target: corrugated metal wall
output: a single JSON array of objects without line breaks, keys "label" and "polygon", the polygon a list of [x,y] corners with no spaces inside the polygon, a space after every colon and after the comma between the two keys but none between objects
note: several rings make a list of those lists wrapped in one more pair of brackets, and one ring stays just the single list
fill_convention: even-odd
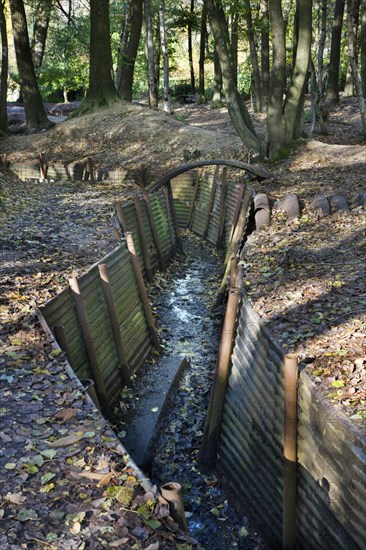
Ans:
[{"label": "corrugated metal wall", "polygon": [[239,497],[246,506],[260,517],[264,528],[273,542],[273,548],[280,547],[282,539],[283,448],[283,424],[284,420],[283,391],[283,357],[281,349],[274,344],[246,299],[243,298],[238,316],[237,333],[232,358],[232,366],[221,423],[218,454],[220,465],[226,475],[233,483]]},{"label": "corrugated metal wall", "polygon": [[193,191],[195,183],[195,179],[197,176],[197,171],[190,171],[192,172],[185,173],[171,180],[174,202],[176,212],[180,229],[184,229],[188,227],[189,216],[193,195]]}]

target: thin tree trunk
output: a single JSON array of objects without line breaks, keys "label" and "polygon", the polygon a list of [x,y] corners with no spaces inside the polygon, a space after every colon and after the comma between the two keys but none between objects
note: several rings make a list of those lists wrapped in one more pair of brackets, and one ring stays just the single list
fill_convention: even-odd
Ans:
[{"label": "thin tree trunk", "polygon": [[[351,13],[349,13],[349,5],[348,7],[347,18],[347,22],[351,18],[353,26],[353,32],[350,34],[348,29],[348,41],[353,39],[354,44],[348,46],[348,51],[352,50],[354,53],[356,66],[357,64],[357,38],[359,22],[359,18],[360,0],[352,0],[351,7]],[[348,65],[345,85],[343,93],[343,97],[353,97],[357,93],[355,89],[356,85],[354,81],[354,72],[350,62],[349,61]]]},{"label": "thin tree trunk", "polygon": [[146,28],[146,38],[147,56],[148,72],[149,94],[149,107],[152,109],[158,109],[158,95],[156,87],[155,78],[154,48],[153,31],[152,9],[151,4],[151,0],[144,0],[144,5]]},{"label": "thin tree trunk", "polygon": [[320,98],[324,97],[323,96],[324,84],[324,51],[327,33],[327,0],[321,0],[321,4],[320,6],[321,10],[320,25],[321,29],[320,31],[318,51],[317,58],[317,84],[319,92]]},{"label": "thin tree trunk", "polygon": [[345,0],[336,0],[334,11],[334,16],[332,28],[330,59],[328,70],[328,80],[325,103],[329,108],[339,103],[339,77],[340,57],[341,39],[343,19]]},{"label": "thin tree trunk", "polygon": [[160,29],[159,18],[158,14],[156,31],[154,34],[155,38],[154,45],[154,71],[155,87],[157,92],[157,96],[159,96],[160,82],[160,68],[161,50]]},{"label": "thin tree trunk", "polygon": [[53,124],[47,117],[39,90],[32,59],[32,55],[30,45],[26,17],[23,0],[10,0],[10,4],[13,33],[15,50],[20,82],[22,91],[27,126],[28,130],[33,132],[45,128],[50,128]]},{"label": "thin tree trunk", "polygon": [[359,77],[356,60],[356,43],[354,23],[354,6],[355,0],[348,0],[347,20],[348,24],[348,48],[349,62],[352,70],[354,83],[356,94],[358,100],[362,123],[363,133],[366,137],[366,109],[361,87]]},{"label": "thin tree trunk", "polygon": [[200,46],[199,69],[199,88],[198,92],[200,97],[205,100],[205,55],[206,51],[207,29],[207,12],[206,7],[204,4],[202,7],[201,21],[200,36]]},{"label": "thin tree trunk", "polygon": [[194,67],[193,56],[192,31],[192,25],[194,14],[195,0],[190,0],[190,11],[188,19],[187,29],[188,39],[188,56],[190,72],[191,90],[192,94],[196,94],[195,79]]},{"label": "thin tree trunk", "polygon": [[137,55],[141,34],[143,15],[142,4],[142,0],[131,0],[130,9],[130,26],[128,39],[124,57],[119,59],[119,66],[117,73],[116,88],[122,99],[128,101],[132,101],[133,89],[133,81],[136,57]]},{"label": "thin tree trunk", "polygon": [[40,0],[37,7],[33,29],[33,34],[31,46],[33,63],[35,68],[39,69],[42,65],[49,25],[52,7],[53,0]]},{"label": "thin tree trunk", "polygon": [[285,33],[285,26],[282,11],[281,0],[268,1],[269,16],[272,32],[272,45],[273,53],[268,100],[267,117],[267,134],[266,139],[268,152],[268,156],[272,159],[277,158],[281,150],[284,140],[283,100],[283,96],[286,76],[286,56]]},{"label": "thin tree trunk", "polygon": [[212,103],[212,108],[220,108],[223,106],[222,99],[222,86],[223,88],[222,79],[222,73],[220,63],[217,52],[216,46],[214,44],[214,51],[213,55],[214,65],[214,87]]},{"label": "thin tree trunk", "polygon": [[250,50],[250,54],[253,72],[254,87],[255,101],[254,100],[255,111],[258,112],[262,109],[260,103],[262,94],[261,89],[261,81],[260,74],[257,51],[255,40],[253,24],[251,8],[250,0],[244,0],[244,18],[246,22],[247,26],[247,32]]},{"label": "thin tree trunk", "polygon": [[233,66],[233,70],[236,87],[237,86],[238,78],[237,80],[238,68],[238,42],[239,36],[238,38],[239,20],[239,13],[236,11],[231,18],[231,51]]},{"label": "thin tree trunk", "polygon": [[361,71],[360,69],[361,75],[361,81],[363,97],[366,99],[366,0],[362,0],[361,9],[361,26],[360,41],[360,45]]},{"label": "thin tree trunk", "polygon": [[266,111],[268,102],[269,82],[270,72],[270,59],[269,36],[268,6],[267,0],[261,0],[260,6],[261,12],[262,21],[261,30],[261,111],[264,112]]},{"label": "thin tree trunk", "polygon": [[129,37],[130,33],[131,19],[132,5],[132,1],[130,0],[126,6],[126,9],[122,25],[120,37],[120,45],[118,57],[118,61],[116,73],[116,87],[117,91],[119,91],[121,79],[122,66],[126,63],[127,47]]},{"label": "thin tree trunk", "polygon": [[167,113],[171,113],[170,95],[169,86],[169,56],[167,46],[166,32],[165,21],[165,0],[160,0],[159,5],[159,20],[160,38],[163,60],[163,110]]},{"label": "thin tree trunk", "polygon": [[262,156],[262,145],[255,133],[254,127],[245,104],[236,87],[233,73],[233,69],[227,23],[221,2],[216,2],[213,0],[205,0],[210,26],[213,33],[221,68],[224,88],[229,116],[238,135],[249,149],[257,152]]},{"label": "thin tree trunk", "polygon": [[0,32],[2,52],[1,53],[1,63],[0,86],[0,136],[2,133],[6,134],[8,130],[7,103],[8,77],[8,51],[7,28],[4,7],[4,0],[0,0]]}]

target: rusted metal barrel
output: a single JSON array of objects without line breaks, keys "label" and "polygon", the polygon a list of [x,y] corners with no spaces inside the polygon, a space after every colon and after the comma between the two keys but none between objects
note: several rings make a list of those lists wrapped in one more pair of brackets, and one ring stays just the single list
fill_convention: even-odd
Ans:
[{"label": "rusted metal barrel", "polygon": [[183,500],[182,493],[182,489],[180,484],[176,482],[168,482],[161,486],[161,493],[164,499],[169,503],[170,513],[174,520],[179,526],[183,531],[188,532],[188,528],[184,510]]}]

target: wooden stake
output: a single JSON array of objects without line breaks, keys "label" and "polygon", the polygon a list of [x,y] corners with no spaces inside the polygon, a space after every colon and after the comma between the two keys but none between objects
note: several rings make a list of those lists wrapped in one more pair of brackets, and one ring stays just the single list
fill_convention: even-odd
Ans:
[{"label": "wooden stake", "polygon": [[184,252],[183,247],[178,220],[175,207],[173,195],[171,182],[169,181],[166,186],[168,199],[169,200],[170,210],[172,216],[176,239],[178,250],[182,253]]},{"label": "wooden stake", "polygon": [[147,211],[149,221],[152,233],[155,246],[157,251],[159,262],[160,268],[163,269],[165,268],[165,264],[161,246],[159,236],[157,231],[154,217],[151,205],[149,193],[144,192],[144,199]]},{"label": "wooden stake", "polygon": [[148,328],[152,342],[155,348],[160,351],[162,350],[157,330],[155,326],[154,320],[144,281],[139,261],[135,251],[135,249],[131,232],[128,232],[125,234],[127,246],[130,253],[132,264],[133,269],[135,274],[136,281],[138,286],[141,302],[143,307]]},{"label": "wooden stake", "polygon": [[114,201],[114,205],[117,215],[118,219],[122,232],[125,233],[129,230],[126,223],[124,216],[122,207],[120,203],[116,201],[115,203]]},{"label": "wooden stake", "polygon": [[233,237],[235,228],[238,221],[239,216],[242,202],[245,189],[246,189],[246,185],[245,184],[240,182],[239,185],[240,185],[239,190],[238,197],[233,216],[230,234],[229,237],[229,246]]},{"label": "wooden stake", "polygon": [[45,158],[43,152],[39,153],[39,157],[40,173],[40,180],[42,181],[46,180],[48,168],[45,162]]},{"label": "wooden stake", "polygon": [[70,349],[67,340],[64,326],[62,325],[56,325],[53,327],[53,331],[56,339],[61,349],[62,349],[66,356],[67,360],[71,363],[71,358]]},{"label": "wooden stake", "polygon": [[192,201],[191,203],[187,227],[191,230],[192,228],[193,223],[194,219],[194,214],[196,202],[198,194],[200,187],[200,182],[202,171],[198,171],[193,192]]},{"label": "wooden stake", "polygon": [[127,356],[121,336],[117,313],[107,265],[105,264],[99,264],[98,267],[105,299],[107,306],[110,321],[117,354],[121,376],[123,384],[128,386],[131,382]]},{"label": "wooden stake", "polygon": [[84,180],[86,181],[88,180],[94,182],[94,173],[93,162],[91,157],[87,157],[86,162],[85,160],[84,175]]},{"label": "wooden stake", "polygon": [[298,358],[296,354],[289,354],[285,356],[284,371],[284,475],[283,504],[283,550],[295,550],[296,544],[296,485],[297,439],[297,387],[298,365]]},{"label": "wooden stake", "polygon": [[87,352],[91,369],[96,386],[96,390],[103,409],[107,415],[111,416],[112,411],[109,402],[102,374],[99,366],[97,357],[88,320],[84,304],[81,295],[78,281],[76,277],[74,277],[69,280],[69,284],[72,292],[72,296],[75,304],[77,316],[79,321],[83,337],[83,339]]},{"label": "wooden stake", "polygon": [[147,245],[147,240],[145,228],[140,200],[138,197],[134,197],[134,202],[139,233],[142,252],[144,263],[147,281],[152,283],[153,275],[151,265],[150,258]]},{"label": "wooden stake", "polygon": [[223,237],[225,225],[225,213],[226,207],[225,207],[227,191],[227,167],[224,167],[222,171],[221,197],[220,209],[219,220],[219,231],[217,240],[216,244],[218,249],[222,248],[223,242]]},{"label": "wooden stake", "polygon": [[204,239],[206,239],[209,227],[212,210],[214,204],[214,200],[217,186],[217,180],[219,175],[220,167],[216,165],[215,169],[212,186],[208,205],[206,218],[202,237]]},{"label": "wooden stake", "polygon": [[177,254],[176,253],[177,247],[175,232],[175,230],[172,221],[171,216],[169,199],[166,185],[163,189],[164,189],[164,193],[165,201],[166,206],[167,218],[169,229],[170,238],[172,246],[173,255]]}]

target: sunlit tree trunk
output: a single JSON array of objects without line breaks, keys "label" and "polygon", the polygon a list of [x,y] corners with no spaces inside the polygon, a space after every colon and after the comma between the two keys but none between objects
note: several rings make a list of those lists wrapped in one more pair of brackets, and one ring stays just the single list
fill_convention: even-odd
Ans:
[{"label": "sunlit tree trunk", "polygon": [[[348,44],[348,50],[354,52],[356,66],[357,64],[357,36],[358,32],[359,22],[360,0],[352,0],[352,2],[348,3],[347,18],[347,24],[351,19],[353,27],[352,33],[350,33],[348,28],[348,42],[352,39],[354,43],[352,45]],[[343,97],[351,97],[355,95],[356,89],[356,84],[354,80],[354,72],[350,61],[349,60],[347,71],[346,80],[343,93]]]},{"label": "sunlit tree trunk", "polygon": [[262,95],[261,88],[261,81],[257,50],[255,40],[253,24],[251,7],[250,0],[244,0],[244,18],[246,22],[247,28],[247,34],[249,43],[250,51],[250,56],[252,65],[254,86],[255,101],[254,102],[255,111],[257,112],[261,110],[261,99]]},{"label": "sunlit tree trunk", "polygon": [[317,85],[319,92],[320,99],[323,97],[324,83],[324,49],[326,40],[327,32],[327,0],[321,0],[320,5],[320,11],[321,13],[319,21],[320,23],[320,28],[318,48],[317,61]]},{"label": "sunlit tree trunk", "polygon": [[193,55],[192,31],[192,26],[194,14],[195,0],[190,0],[190,11],[188,19],[187,29],[188,39],[188,55],[190,74],[191,88],[192,94],[196,94],[195,77]]},{"label": "sunlit tree trunk", "polygon": [[33,64],[28,32],[26,17],[23,0],[10,0],[11,17],[13,30],[14,43],[19,76],[23,98],[27,127],[29,131],[33,131],[48,128],[54,124],[48,120],[40,93]]},{"label": "sunlit tree trunk", "polygon": [[214,46],[213,60],[214,62],[214,84],[212,104],[212,108],[220,108],[223,106],[222,99],[222,89],[223,85],[222,80],[222,73],[219,58],[217,52],[216,46]]},{"label": "sunlit tree trunk", "polygon": [[201,17],[200,38],[200,46],[199,69],[199,88],[198,92],[201,98],[205,99],[205,55],[206,51],[207,31],[207,13],[206,6],[203,4]]},{"label": "sunlit tree trunk", "polygon": [[1,63],[0,86],[0,135],[7,133],[8,129],[7,104],[8,75],[8,51],[7,28],[4,7],[5,0],[0,0],[0,21],[1,53]]},{"label": "sunlit tree trunk", "polygon": [[366,99],[366,0],[362,0],[361,9],[361,22],[360,45],[360,54],[361,62],[360,60],[361,68],[361,81],[363,97]]},{"label": "sunlit tree trunk", "polygon": [[171,111],[170,99],[169,84],[169,56],[168,52],[166,35],[165,18],[165,0],[160,0],[159,5],[159,20],[160,38],[163,60],[163,75],[164,73],[163,82],[163,108],[166,113],[170,113]]},{"label": "sunlit tree trunk", "polygon": [[35,68],[38,69],[42,66],[49,25],[53,1],[54,0],[39,0],[36,11],[33,29],[33,34],[31,46],[33,63]]},{"label": "sunlit tree trunk", "polygon": [[358,100],[362,123],[363,133],[366,137],[366,110],[359,78],[358,70],[356,60],[356,44],[354,22],[354,4],[355,0],[348,0],[347,18],[348,28],[348,48],[349,62],[351,67],[355,89],[356,95]]},{"label": "sunlit tree trunk", "polygon": [[231,17],[231,51],[233,67],[233,73],[235,80],[235,84],[237,87],[238,78],[237,80],[238,70],[238,52],[239,32],[238,34],[239,28],[239,14],[237,10]]},{"label": "sunlit tree trunk", "polygon": [[340,57],[341,39],[343,19],[345,0],[336,0],[334,10],[334,15],[332,29],[331,45],[330,58],[328,70],[328,81],[325,101],[327,106],[331,107],[339,103],[339,79]]},{"label": "sunlit tree trunk", "polygon": [[269,31],[268,10],[268,4],[267,0],[261,0],[260,5],[262,21],[261,22],[261,111],[265,111],[267,108],[269,87],[270,65]]},{"label": "sunlit tree trunk", "polygon": [[[116,88],[122,99],[129,101],[132,101],[133,79],[134,75],[135,63],[139,45],[141,34],[143,15],[142,4],[142,0],[131,0],[130,2],[128,16],[128,27],[122,35],[126,37],[121,43],[119,60],[116,81]],[[124,49],[124,40],[126,42],[126,46]]]},{"label": "sunlit tree trunk", "polygon": [[146,27],[146,40],[147,56],[148,72],[149,94],[149,105],[151,109],[158,109],[158,94],[156,86],[155,75],[154,43],[153,34],[153,24],[152,11],[151,0],[144,0],[144,7]]}]

